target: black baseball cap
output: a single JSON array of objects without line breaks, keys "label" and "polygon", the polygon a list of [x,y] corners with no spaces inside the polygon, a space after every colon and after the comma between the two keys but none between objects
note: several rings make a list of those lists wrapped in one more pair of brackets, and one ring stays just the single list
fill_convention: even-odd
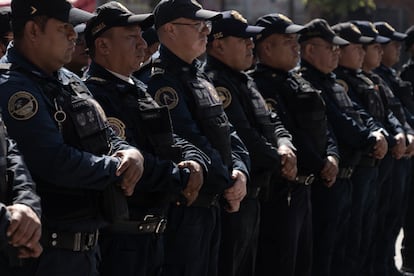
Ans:
[{"label": "black baseball cap", "polygon": [[253,37],[259,33],[265,28],[253,26],[248,24],[247,20],[238,12],[234,10],[230,11],[226,11],[221,13],[222,15],[222,19],[214,20],[212,23],[212,29],[208,37],[208,41],[213,41],[214,39],[218,39],[230,36],[245,38]]},{"label": "black baseball cap", "polygon": [[342,38],[350,42],[350,43],[359,44],[368,44],[374,41],[374,38],[372,37],[363,36],[361,32],[357,27],[357,26],[349,22],[344,22],[346,23],[340,23],[333,26],[332,27],[336,34],[340,36]]},{"label": "black baseball cap", "polygon": [[399,41],[404,41],[407,36],[406,34],[398,32],[388,23],[383,21],[379,22],[375,22],[374,25],[378,31],[380,35],[389,38],[390,40]]},{"label": "black baseball cap", "polygon": [[311,21],[304,25],[304,29],[300,32],[299,43],[303,42],[312,38],[318,37],[323,39],[329,42],[340,46],[344,46],[349,44],[348,40],[343,39],[335,34],[335,33],[329,25],[326,20],[318,18]]},{"label": "black baseball cap", "polygon": [[155,28],[157,29],[161,26],[176,19],[181,17],[196,20],[210,20],[217,19],[221,17],[221,13],[209,10],[203,9],[201,4],[194,0],[161,0],[154,9],[153,13],[155,17]]},{"label": "black baseball cap", "polygon": [[95,12],[95,16],[88,21],[86,25],[85,32],[85,39],[88,47],[91,47],[97,37],[98,37],[111,28],[116,27],[128,26],[133,25],[138,25],[144,30],[152,26],[153,24],[153,16],[151,13],[143,14],[135,14],[130,11],[124,6],[120,3],[115,1],[111,1],[102,5],[97,8]]},{"label": "black baseball cap", "polygon": [[74,25],[88,21],[93,15],[90,13],[74,7],[68,1],[64,0],[54,0],[50,1],[44,0],[11,0],[12,21],[12,25],[22,25],[31,19],[36,16],[45,16],[49,17],[54,18],[63,22],[70,23]]},{"label": "black baseball cap", "polygon": [[414,45],[414,25],[412,25],[412,26],[408,28],[405,32],[405,33],[407,36],[405,40],[405,46],[407,50],[410,48],[413,43]]},{"label": "black baseball cap", "polygon": [[298,33],[303,30],[304,26],[300,25],[294,24],[291,19],[284,15],[279,13],[271,13],[273,14],[268,14],[258,18],[255,24],[257,26],[263,27],[265,29],[255,37],[255,42],[259,42],[263,40],[267,37],[275,33],[280,34],[289,34]]},{"label": "black baseball cap", "polygon": [[359,20],[352,21],[352,23],[357,26],[361,33],[361,34],[365,36],[374,38],[374,41],[371,43],[378,43],[382,44],[387,43],[391,40],[390,39],[386,37],[380,35],[374,24],[372,22]]}]

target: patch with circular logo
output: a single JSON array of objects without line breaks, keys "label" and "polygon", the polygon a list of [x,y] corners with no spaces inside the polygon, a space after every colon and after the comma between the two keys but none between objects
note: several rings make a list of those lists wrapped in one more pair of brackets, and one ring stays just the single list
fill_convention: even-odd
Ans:
[{"label": "patch with circular logo", "polygon": [[349,88],[348,84],[343,80],[339,79],[337,79],[336,82],[343,87],[346,93],[348,92]]},{"label": "patch with circular logo", "polygon": [[171,87],[162,87],[156,91],[154,99],[160,106],[166,105],[168,108],[170,110],[176,107],[179,101],[178,95],[176,91],[176,90]]},{"label": "patch with circular logo", "polygon": [[117,118],[113,117],[108,117],[107,120],[111,128],[113,129],[114,133],[122,139],[125,140],[126,138],[125,132],[126,126],[122,121]]},{"label": "patch with circular logo", "polygon": [[265,98],[266,105],[268,109],[269,110],[275,112],[277,108],[277,104],[276,100],[275,100],[271,98],[267,98],[266,100]]},{"label": "patch with circular logo", "polygon": [[231,93],[227,88],[220,86],[215,88],[221,101],[223,105],[223,108],[227,108],[231,103],[232,99],[232,97]]},{"label": "patch with circular logo", "polygon": [[8,102],[8,112],[14,119],[19,120],[27,120],[33,117],[37,113],[38,109],[38,103],[35,97],[31,93],[24,91],[19,91],[11,96]]}]

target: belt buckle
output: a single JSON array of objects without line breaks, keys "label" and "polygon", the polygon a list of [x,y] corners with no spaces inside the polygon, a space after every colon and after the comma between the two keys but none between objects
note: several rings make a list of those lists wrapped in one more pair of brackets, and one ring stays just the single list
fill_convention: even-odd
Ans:
[{"label": "belt buckle", "polygon": [[304,185],[307,185],[305,186],[312,184],[315,178],[314,174],[311,174],[309,175],[305,178]]},{"label": "belt buckle", "polygon": [[81,249],[82,238],[82,234],[81,232],[77,232],[76,234],[75,232],[74,238],[73,251],[81,251],[82,247]]},{"label": "belt buckle", "polygon": [[155,232],[156,234],[163,233],[165,230],[167,222],[167,219],[162,218],[158,223],[156,227]]}]

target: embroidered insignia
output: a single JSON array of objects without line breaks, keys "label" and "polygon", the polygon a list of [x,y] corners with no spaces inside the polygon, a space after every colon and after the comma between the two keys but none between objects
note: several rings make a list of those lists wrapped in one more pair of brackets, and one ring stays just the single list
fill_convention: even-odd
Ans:
[{"label": "embroidered insignia", "polygon": [[176,107],[179,101],[178,95],[176,91],[171,87],[162,87],[156,91],[154,99],[161,106],[167,106],[169,110],[170,110]]},{"label": "embroidered insignia", "polygon": [[118,136],[122,139],[125,140],[126,138],[125,132],[126,126],[122,121],[117,118],[113,117],[108,117],[108,119],[107,119],[110,126],[117,136]]},{"label": "embroidered insignia", "polygon": [[346,93],[348,92],[349,88],[348,84],[343,80],[339,79],[337,79],[336,82],[343,87]]},{"label": "embroidered insignia", "polygon": [[277,107],[277,103],[275,99],[270,98],[266,98],[268,99],[265,99],[266,105],[268,109],[269,110],[275,112],[276,112]]},{"label": "embroidered insignia", "polygon": [[9,113],[14,119],[19,120],[28,120],[36,114],[38,110],[38,103],[36,99],[33,95],[28,92],[23,91],[19,91],[11,96],[8,102],[8,109]]},{"label": "embroidered insignia", "polygon": [[219,96],[221,103],[222,101],[223,107],[224,109],[228,107],[230,104],[232,100],[232,96],[230,91],[227,88],[223,87],[220,86],[215,88]]}]

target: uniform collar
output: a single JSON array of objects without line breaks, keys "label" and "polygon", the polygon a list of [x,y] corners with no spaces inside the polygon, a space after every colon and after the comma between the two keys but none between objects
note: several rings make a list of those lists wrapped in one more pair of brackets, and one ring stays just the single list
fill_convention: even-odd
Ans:
[{"label": "uniform collar", "polygon": [[333,72],[326,74],[322,72],[315,67],[304,59],[301,60],[301,65],[300,72],[301,72],[308,75],[310,74],[313,76],[317,77],[322,80],[333,80],[337,77],[336,76]]},{"label": "uniform collar", "polygon": [[258,63],[256,67],[255,71],[259,73],[268,73],[270,76],[275,77],[279,76],[284,78],[288,76],[289,74],[289,72],[266,65],[261,63]]},{"label": "uniform collar", "polygon": [[159,58],[160,58],[162,63],[163,63],[167,66],[169,70],[175,70],[183,72],[186,72],[197,73],[201,67],[201,63],[197,59],[193,61],[194,62],[190,64],[181,59],[165,46],[161,44],[159,52],[160,52],[160,54]]},{"label": "uniform collar", "polygon": [[235,70],[230,67],[229,66],[218,59],[212,56],[208,55],[207,58],[207,62],[205,67],[206,71],[214,70],[218,70],[219,71],[238,78],[239,79],[245,82],[247,81],[248,77],[246,73]]},{"label": "uniform collar", "polygon": [[146,90],[146,85],[134,77],[130,77],[133,83],[129,82],[126,77],[122,76],[124,78],[121,78],[117,76],[112,72],[106,69],[100,65],[93,61],[92,61],[86,75],[87,75],[87,78],[94,77],[100,78],[112,83],[113,83],[119,88],[123,91],[127,88],[138,87],[142,90]]}]

